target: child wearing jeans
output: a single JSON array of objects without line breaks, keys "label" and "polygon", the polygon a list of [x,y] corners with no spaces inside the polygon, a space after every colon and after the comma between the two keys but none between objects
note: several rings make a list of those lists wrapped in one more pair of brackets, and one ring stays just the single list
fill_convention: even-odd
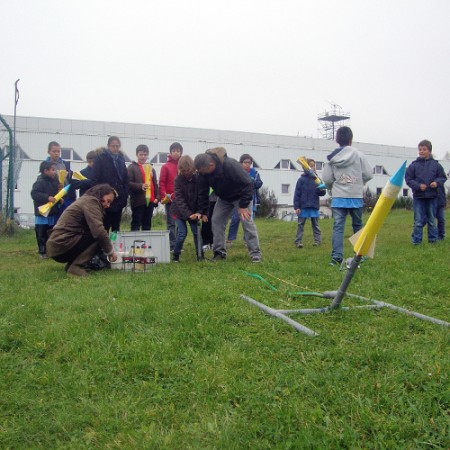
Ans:
[{"label": "child wearing jeans", "polygon": [[40,174],[32,187],[31,196],[33,200],[35,213],[35,230],[38,247],[38,253],[42,259],[47,259],[46,248],[46,244],[49,237],[48,233],[57,222],[59,215],[59,205],[56,203],[51,209],[47,217],[42,216],[39,212],[39,207],[55,200],[55,196],[59,190],[59,185],[55,163],[49,161],[45,161],[40,164]]},{"label": "child wearing jeans", "polygon": [[[321,231],[318,224],[319,218],[319,209],[320,207],[319,196],[324,196],[326,192],[324,189],[318,189],[313,175],[305,170],[297,182],[294,195],[294,208],[298,218],[298,225],[295,243],[297,248],[302,248],[303,246],[302,240],[304,231],[304,226],[308,218],[310,218],[312,226],[314,239],[314,245],[317,246],[321,244]],[[307,163],[312,170],[315,171],[315,161],[312,159],[307,159]]]},{"label": "child wearing jeans", "polygon": [[[198,175],[195,170],[194,162],[190,156],[186,155],[181,157],[178,162],[178,174],[174,181],[174,191],[175,195],[172,204],[171,212],[175,218],[177,229],[176,237],[173,254],[173,262],[178,262],[183,245],[187,235],[187,223],[190,226],[194,239],[195,248],[197,252],[200,237],[198,234],[198,220],[207,221],[208,203],[200,205],[198,194]],[[203,249],[201,255],[197,254],[197,260],[203,259]]]}]

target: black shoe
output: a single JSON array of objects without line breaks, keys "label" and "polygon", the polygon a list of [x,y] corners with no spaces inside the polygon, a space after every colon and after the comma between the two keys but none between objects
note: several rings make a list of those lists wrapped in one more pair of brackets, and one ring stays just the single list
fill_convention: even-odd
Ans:
[{"label": "black shoe", "polygon": [[212,261],[216,262],[221,260],[225,260],[226,258],[226,254],[219,252],[215,252],[213,257],[212,260]]},{"label": "black shoe", "polygon": [[336,259],[331,259],[330,263],[328,264],[331,266],[338,266],[338,265],[340,266],[342,262],[342,260]]},{"label": "black shoe", "polygon": [[172,260],[172,262],[177,263],[179,263],[179,255],[175,255],[174,253]]}]

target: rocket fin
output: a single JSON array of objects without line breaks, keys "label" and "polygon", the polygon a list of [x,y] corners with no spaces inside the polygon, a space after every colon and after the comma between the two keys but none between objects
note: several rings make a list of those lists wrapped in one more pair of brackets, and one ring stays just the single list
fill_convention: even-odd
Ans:
[{"label": "rocket fin", "polygon": [[363,230],[362,228],[361,230],[356,233],[349,238],[349,240],[353,246],[355,245]]},{"label": "rocket fin", "polygon": [[370,247],[369,248],[366,255],[367,256],[373,259],[374,257],[375,251],[376,237],[378,236],[375,236]]}]

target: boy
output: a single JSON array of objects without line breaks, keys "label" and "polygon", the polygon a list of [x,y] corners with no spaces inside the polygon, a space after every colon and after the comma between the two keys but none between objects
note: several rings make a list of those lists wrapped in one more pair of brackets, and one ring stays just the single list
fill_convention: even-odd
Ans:
[{"label": "boy", "polygon": [[178,162],[183,152],[183,148],[181,144],[177,142],[171,144],[169,151],[168,160],[161,168],[160,175],[160,195],[161,201],[165,206],[166,220],[167,228],[169,232],[170,250],[173,251],[176,239],[176,230],[175,222],[171,214],[171,204],[174,193],[174,182],[175,178],[178,174]]},{"label": "boy", "polygon": [[49,237],[48,232],[57,222],[59,211],[59,205],[55,204],[51,209],[47,217],[42,216],[39,212],[39,207],[49,202],[55,202],[54,196],[59,192],[59,184],[55,164],[49,161],[45,161],[40,164],[40,174],[32,187],[31,196],[33,200],[35,212],[35,231],[39,254],[42,259],[47,259],[46,248],[46,244]]},{"label": "boy", "polygon": [[[147,185],[144,166],[147,162],[149,154],[149,149],[147,145],[142,144],[137,146],[136,151],[137,161],[128,166],[128,170],[130,189],[130,203],[132,211],[131,231],[147,230],[151,230],[153,212],[158,203],[159,193],[157,178],[156,173],[152,166],[148,163],[151,169],[149,182]],[[147,206],[146,191],[150,186],[150,198]]]},{"label": "boy", "polygon": [[[66,170],[68,173],[66,178],[63,184],[59,184],[59,189],[61,189],[66,185],[71,183],[72,172],[70,168],[70,161],[64,161],[61,157],[61,148],[60,144],[55,141],[51,141],[48,145],[48,156],[46,160],[51,162],[55,164],[56,171],[62,170]],[[76,186],[72,183],[65,197],[64,203],[62,205],[59,210],[59,217],[67,207],[76,200]]]},{"label": "boy", "polygon": [[328,162],[324,167],[323,180],[327,187],[331,192],[332,200],[331,204],[333,216],[332,249],[330,266],[340,265],[343,260],[344,231],[347,213],[351,216],[353,232],[358,232],[362,227],[363,191],[364,184],[373,178],[373,171],[364,154],[352,146],[353,136],[352,130],[345,126],[338,129],[335,141],[341,146],[327,156]]},{"label": "boy", "polygon": [[[321,244],[321,231],[318,224],[320,215],[319,213],[320,205],[319,196],[324,196],[327,192],[323,189],[318,189],[313,175],[305,170],[297,182],[294,195],[294,209],[298,217],[298,226],[295,241],[296,248],[303,248],[302,240],[304,231],[304,226],[308,217],[309,219],[310,217],[312,226],[314,239],[314,246],[317,246]],[[310,168],[315,172],[315,161],[312,159],[306,159],[307,162]]]},{"label": "boy", "polygon": [[227,156],[225,148],[220,147],[211,149],[195,157],[195,167],[201,175],[199,179],[199,201],[203,204],[208,201],[209,187],[213,188],[218,197],[212,218],[214,261],[226,259],[226,247],[225,236],[226,224],[232,213],[233,209],[237,208],[238,214],[242,222],[244,237],[252,262],[257,263],[261,262],[261,253],[256,226],[252,219],[252,202],[254,190],[252,181],[240,163],[236,160]]},{"label": "boy", "polygon": [[405,174],[405,181],[411,188],[413,192],[414,225],[411,237],[411,243],[416,246],[422,242],[424,225],[428,224],[428,243],[435,243],[438,239],[438,230],[436,224],[436,218],[438,195],[438,187],[443,186],[447,178],[443,168],[432,156],[432,143],[428,140],[422,140],[418,145],[418,158],[414,161],[408,167]]},{"label": "boy", "polygon": [[79,172],[88,179],[85,180],[77,181],[76,186],[79,190],[79,196],[81,197],[92,185],[93,167],[94,161],[97,153],[93,150],[88,152],[86,156],[87,166]]}]

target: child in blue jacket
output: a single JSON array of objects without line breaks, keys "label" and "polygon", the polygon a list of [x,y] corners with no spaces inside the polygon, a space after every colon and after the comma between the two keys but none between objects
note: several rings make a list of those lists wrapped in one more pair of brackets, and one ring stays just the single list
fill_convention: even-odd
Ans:
[{"label": "child in blue jacket", "polygon": [[[310,217],[312,226],[314,239],[314,246],[317,246],[321,244],[321,231],[318,224],[320,214],[319,213],[320,204],[319,200],[319,196],[324,196],[326,192],[324,189],[318,189],[314,180],[314,176],[310,173],[305,171],[300,177],[297,182],[294,195],[294,209],[298,217],[298,226],[295,241],[296,248],[302,248],[303,246],[302,242],[306,220]],[[315,161],[312,159],[307,159],[309,167],[315,171]]]}]

